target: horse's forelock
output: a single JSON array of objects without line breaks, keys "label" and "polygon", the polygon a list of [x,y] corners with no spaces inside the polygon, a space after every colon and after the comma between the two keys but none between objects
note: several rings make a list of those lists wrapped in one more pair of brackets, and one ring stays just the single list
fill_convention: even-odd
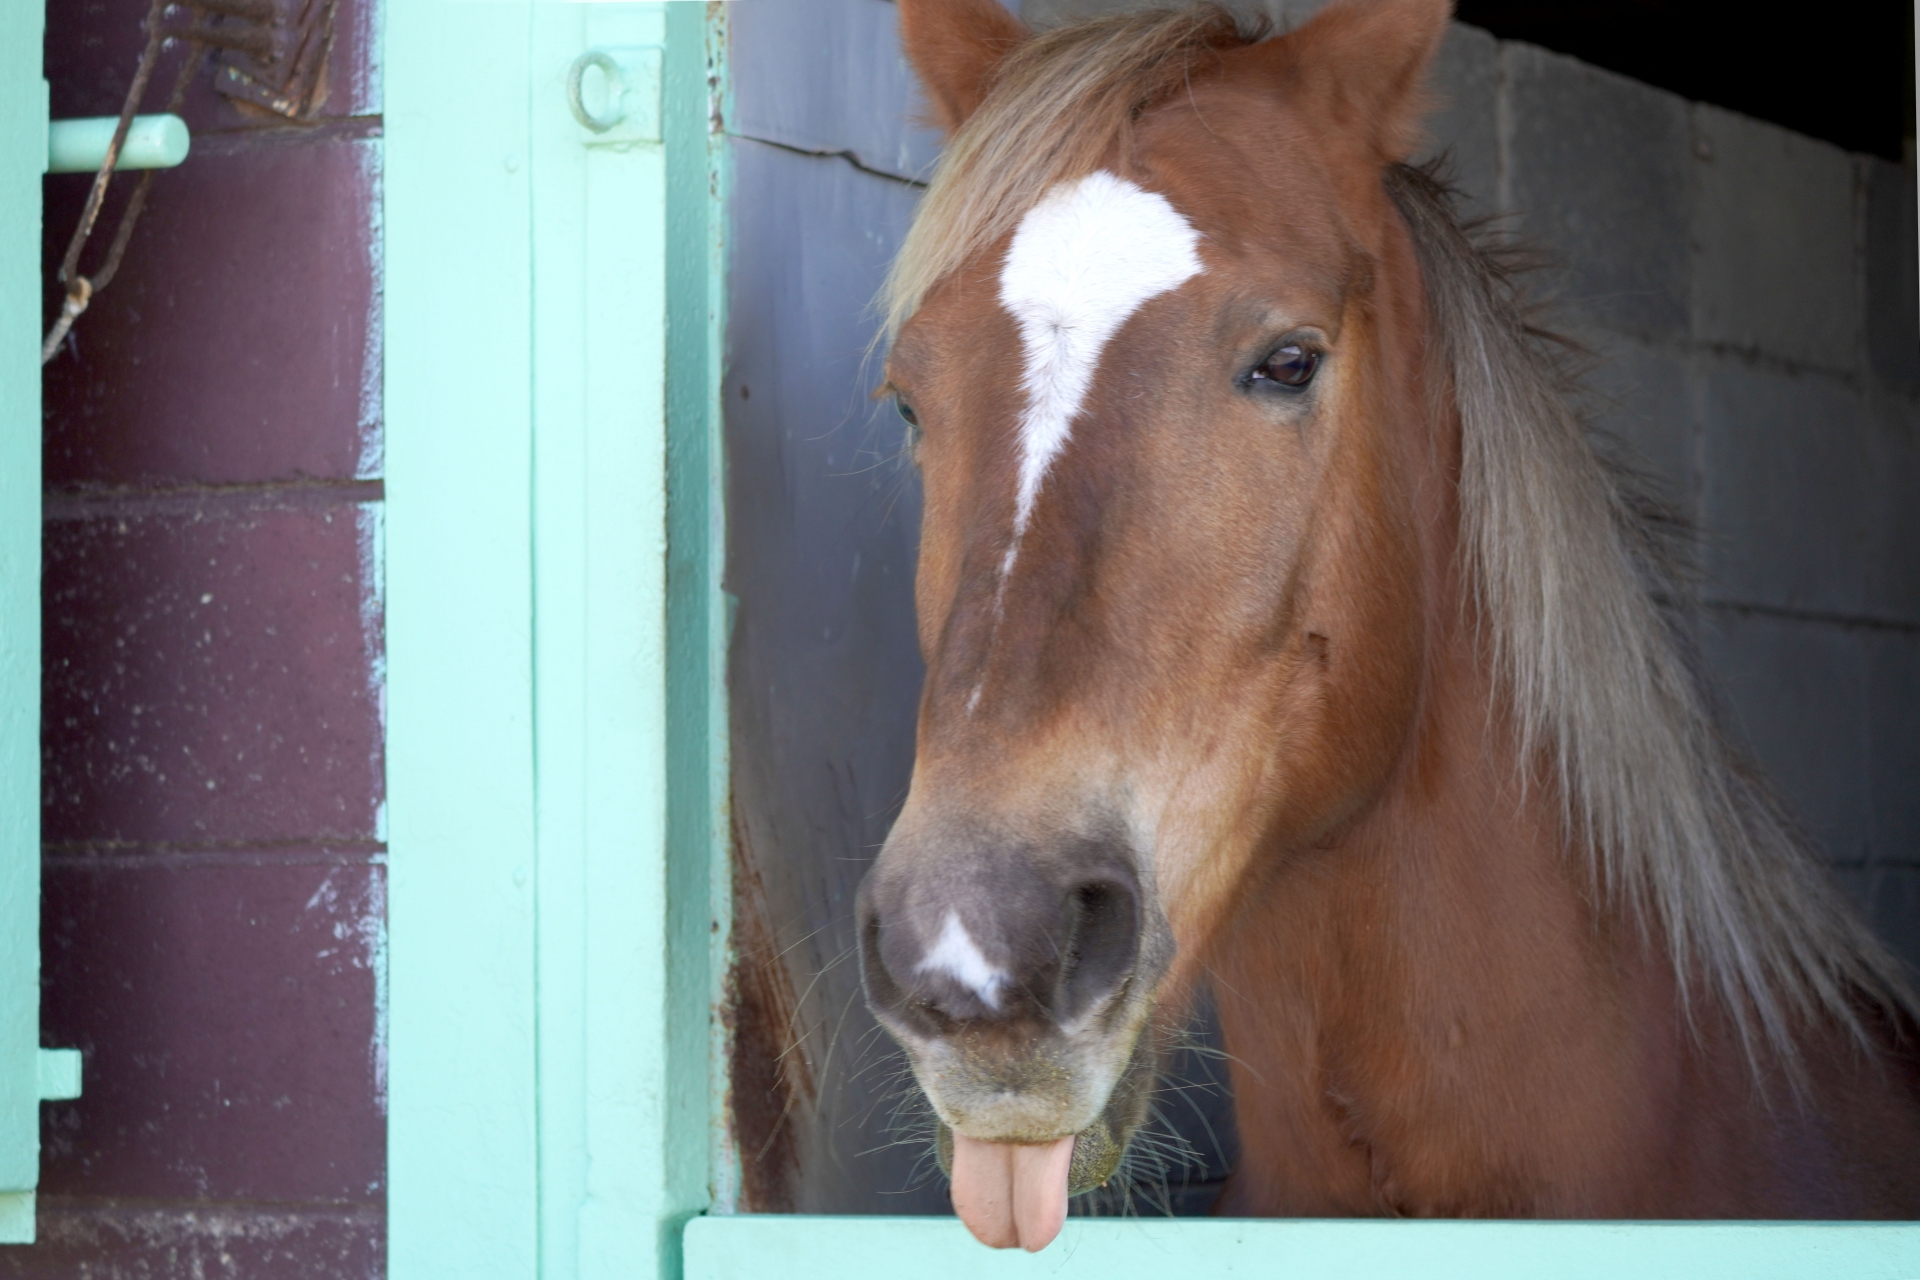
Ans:
[{"label": "horse's forelock", "polygon": [[1243,27],[1225,9],[1209,4],[1187,9],[1134,12],[1079,23],[1037,36],[1009,54],[998,67],[990,94],[946,147],[913,224],[890,271],[880,299],[889,340],[920,305],[927,293],[960,265],[1012,231],[1023,216],[1060,183],[1092,174],[1122,146],[1139,111],[1165,98],[1185,80],[1199,57],[1261,38],[1265,27]]}]

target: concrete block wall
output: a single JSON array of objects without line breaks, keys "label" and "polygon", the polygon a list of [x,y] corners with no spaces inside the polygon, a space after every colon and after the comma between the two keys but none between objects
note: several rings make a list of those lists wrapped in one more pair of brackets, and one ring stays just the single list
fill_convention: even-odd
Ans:
[{"label": "concrete block wall", "polygon": [[1920,830],[1913,800],[1920,742],[1907,726],[1920,700],[1920,394],[1913,172],[1705,104],[1695,104],[1535,47],[1481,39],[1477,60],[1493,68],[1500,139],[1493,204],[1561,264],[1540,283],[1561,324],[1592,351],[1598,363],[1588,380],[1596,427],[1657,481],[1662,497],[1694,526],[1702,652],[1723,693],[1724,719],[1889,943],[1920,969]]},{"label": "concrete block wall", "polygon": [[[85,1096],[43,1107],[38,1244],[0,1249],[0,1278],[119,1280],[170,1277],[355,1280],[384,1274],[386,1123],[380,967],[386,914],[379,548],[381,508],[378,7],[349,0],[338,5],[327,97],[317,119],[298,125],[238,109],[200,76],[182,109],[195,136],[190,161],[158,177],[117,279],[95,301],[45,372],[42,1043],[84,1051]],[[46,59],[54,118],[117,114],[144,37],[145,0],[95,0],[49,8]],[[86,174],[46,178],[44,261],[52,277],[91,180]],[[131,181],[117,181],[82,269],[101,261]]]},{"label": "concrete block wall", "polygon": [[[1694,527],[1702,651],[1724,694],[1724,719],[1889,942],[1920,972],[1920,731],[1909,727],[1920,708],[1920,323],[1916,323],[1915,172],[1648,86],[1577,60],[1455,24],[1434,70],[1440,109],[1430,121],[1431,152],[1447,151],[1471,212],[1499,215],[1554,263],[1534,281],[1549,321],[1592,351],[1588,404],[1602,443],[1652,478],[1665,502]],[[1022,16],[1039,25],[1132,6],[1134,0],[1026,0]],[[1239,0],[1284,30],[1310,17],[1320,0]]]}]

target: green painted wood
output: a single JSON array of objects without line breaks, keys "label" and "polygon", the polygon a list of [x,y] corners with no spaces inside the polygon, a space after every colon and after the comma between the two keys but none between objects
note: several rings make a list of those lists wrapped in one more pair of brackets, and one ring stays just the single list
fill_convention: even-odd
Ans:
[{"label": "green painted wood", "polygon": [[[709,135],[710,18],[705,4],[502,4],[393,9],[387,25],[386,261],[390,895],[390,1273],[397,1278],[677,1276],[683,1223],[709,1203],[709,870],[724,821],[724,703],[719,704],[716,448],[718,202]],[[569,67],[592,50],[643,66],[662,61],[664,144],[637,130],[587,131],[566,104]]]},{"label": "green painted wood", "polygon": [[955,1218],[819,1218],[746,1215],[698,1219],[687,1228],[685,1280],[746,1280],[777,1273],[783,1280],[843,1280],[847,1277],[910,1274],[916,1280],[989,1280],[1018,1276],[1128,1280],[1164,1280],[1176,1276],[1270,1276],[1301,1280],[1620,1280],[1909,1280],[1920,1275],[1920,1225],[1723,1223],[1697,1224],[1544,1223],[1429,1221],[1070,1220],[1058,1241],[1037,1255],[990,1250],[974,1242]]},{"label": "green painted wood", "polygon": [[41,1049],[38,1053],[38,1096],[43,1101],[73,1100],[82,1096],[83,1065],[81,1051],[74,1049]]},{"label": "green painted wood", "polygon": [[0,1244],[32,1244],[35,1238],[35,1218],[36,1194],[31,1191],[0,1193]]},{"label": "green painted wood", "polygon": [[[676,912],[704,915],[705,849],[699,850],[700,901],[682,903],[670,854],[667,604],[668,499],[666,160],[663,146],[617,128],[600,135],[584,129],[564,106],[568,68],[588,50],[643,66],[667,39],[667,8],[657,3],[537,8],[534,38],[535,647],[539,809],[542,1275],[589,1277],[673,1273],[682,1220],[704,1204],[704,1037],[686,1053],[688,1011],[680,1009]],[[704,940],[697,921],[691,939],[699,1002],[690,1015],[704,1030]],[[658,103],[628,105],[657,119]]]},{"label": "green painted wood", "polygon": [[731,803],[727,682],[733,605],[723,586],[726,537],[722,395],[724,355],[730,149],[719,127],[732,111],[727,5],[669,4],[664,113],[667,169],[668,661],[669,800],[672,987],[670,996],[676,1111],[699,1123],[671,1133],[679,1202],[688,1212],[733,1202],[739,1176],[726,1115],[727,1037],[722,1010],[731,953]]},{"label": "green painted wood", "polygon": [[0,1244],[33,1240],[33,1190],[38,1176],[39,870],[40,483],[41,173],[45,160],[46,97],[41,64],[43,7],[38,0],[5,0],[0,6]]},{"label": "green painted wood", "polygon": [[384,9],[384,284],[389,850],[389,1272],[395,1279],[533,1277],[539,1260],[535,966],[535,848],[531,503],[532,421],[530,110],[531,4],[416,0]]},{"label": "green painted wood", "polygon": [[726,4],[669,4],[663,123],[668,157],[668,216],[669,735],[670,860],[674,901],[670,950],[675,959],[671,1005],[676,1081],[674,1107],[688,1122],[672,1134],[680,1216],[673,1234],[674,1275],[680,1274],[683,1225],[736,1180],[728,1154],[726,1112],[712,1105],[726,1079],[725,1064],[710,1058],[719,1034],[731,937],[730,860],[732,843],[727,662],[733,603],[723,588],[726,528],[722,408],[729,183],[722,123],[731,100]]},{"label": "green painted wood", "polygon": [[728,661],[733,634],[733,597],[726,590],[726,466],[724,391],[728,281],[728,203],[733,197],[732,152],[721,126],[733,112],[732,37],[725,4],[672,4],[668,10],[670,58],[666,67],[668,356],[668,728],[677,746],[668,759],[668,793],[678,893],[688,907],[673,918],[684,956],[698,956],[705,932],[705,974],[688,970],[676,996],[676,1054],[706,1054],[705,1095],[681,1103],[704,1114],[707,1176],[698,1207],[734,1205],[739,1185],[739,1162],[728,1123],[728,1029],[724,1009],[733,954],[733,836]]},{"label": "green painted wood", "polygon": [[[571,1276],[581,1273],[582,1215],[588,1203],[589,1083],[593,1030],[587,1019],[589,955],[600,939],[591,929],[595,893],[630,899],[631,884],[589,885],[588,870],[596,835],[590,747],[595,636],[590,631],[591,529],[594,446],[611,443],[590,419],[588,305],[584,296],[598,267],[587,244],[589,155],[577,139],[581,128],[566,111],[541,110],[541,100],[589,43],[583,9],[556,6],[535,14],[532,73],[534,433],[533,440],[533,597],[538,843],[538,1061],[540,1276]],[[644,701],[643,687],[604,691],[617,705]],[[631,527],[607,529],[608,536],[630,544],[638,532]],[[639,494],[638,523],[655,506]],[[641,660],[634,675],[643,685],[650,664]],[[614,410],[621,426],[632,420]]]}]

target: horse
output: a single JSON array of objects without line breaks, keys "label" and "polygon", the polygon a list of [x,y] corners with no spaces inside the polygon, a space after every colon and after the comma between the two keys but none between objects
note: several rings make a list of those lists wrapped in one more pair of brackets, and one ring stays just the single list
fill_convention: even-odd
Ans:
[{"label": "horse", "polygon": [[1499,244],[1464,227],[1445,185],[1416,166],[1428,66],[1451,18],[1448,0],[1339,0],[1287,34],[1246,29],[1220,8],[1130,13],[1032,34],[996,0],[898,0],[901,40],[947,144],[886,284],[885,374],[925,489],[915,608],[926,669],[910,793],[856,899],[863,992],[934,1111],[957,1214],[982,1243],[1040,1249],[1060,1231],[1070,1197],[1106,1181],[1143,1121],[1166,1035],[1210,987],[1228,1059],[1242,1150],[1215,1212],[1238,1216],[1430,1215],[1597,1218],[1913,1216],[1920,1203],[1920,1023],[1904,971],[1852,912],[1758,778],[1715,729],[1709,685],[1690,656],[1667,544],[1627,479],[1589,443],[1566,373]]}]

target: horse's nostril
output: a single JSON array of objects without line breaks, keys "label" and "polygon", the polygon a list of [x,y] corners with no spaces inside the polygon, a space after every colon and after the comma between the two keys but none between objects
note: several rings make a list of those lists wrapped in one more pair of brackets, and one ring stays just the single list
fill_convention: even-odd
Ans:
[{"label": "horse's nostril", "polygon": [[910,1002],[888,969],[882,954],[880,913],[873,901],[869,886],[863,883],[856,902],[856,909],[859,931],[859,957],[863,984],[868,1001],[875,1009],[898,1009],[908,1006]]},{"label": "horse's nostril", "polygon": [[1066,902],[1069,931],[1058,987],[1055,1016],[1062,1024],[1078,1021],[1124,986],[1138,957],[1140,917],[1138,896],[1132,885],[1112,879],[1083,883],[1070,893]]},{"label": "horse's nostril", "polygon": [[899,1020],[901,1024],[923,1035],[941,1035],[952,1029],[948,1011],[917,986],[911,964],[902,966],[899,955],[888,958],[887,926],[870,881],[862,885],[855,905],[859,931],[859,958],[863,986],[870,1008]]},{"label": "horse's nostril", "polygon": [[1077,1027],[1124,988],[1138,960],[1143,907],[1130,867],[1109,857],[1088,857],[1064,876],[1056,858],[977,856],[974,866],[933,879],[924,873],[930,861],[922,858],[901,872],[871,876],[862,886],[857,906],[862,974],[870,1005],[897,1030],[923,1036],[946,1036],[962,1026],[1008,1025]]}]

